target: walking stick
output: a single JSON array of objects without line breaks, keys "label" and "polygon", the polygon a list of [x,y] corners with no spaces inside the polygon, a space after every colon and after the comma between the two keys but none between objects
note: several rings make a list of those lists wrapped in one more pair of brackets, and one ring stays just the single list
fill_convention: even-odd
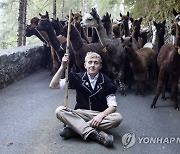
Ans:
[{"label": "walking stick", "polygon": [[[65,71],[65,91],[64,102],[64,106],[67,107],[68,97],[68,72],[69,68],[68,63]],[[69,50],[70,38],[71,22],[72,9],[71,11],[70,9],[69,14],[68,29],[67,33],[67,37],[66,50],[66,54],[69,54]]]}]

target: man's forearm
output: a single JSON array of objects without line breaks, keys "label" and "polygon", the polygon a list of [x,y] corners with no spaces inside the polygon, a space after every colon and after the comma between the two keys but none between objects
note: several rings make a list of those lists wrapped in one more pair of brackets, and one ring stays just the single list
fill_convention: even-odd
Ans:
[{"label": "man's forearm", "polygon": [[59,82],[61,78],[63,73],[64,73],[64,68],[62,66],[61,64],[61,66],[53,77],[49,85],[49,87],[53,89],[60,88]]},{"label": "man's forearm", "polygon": [[116,111],[116,107],[112,106],[108,107],[107,109],[100,113],[104,115],[104,117],[110,114],[115,112]]}]

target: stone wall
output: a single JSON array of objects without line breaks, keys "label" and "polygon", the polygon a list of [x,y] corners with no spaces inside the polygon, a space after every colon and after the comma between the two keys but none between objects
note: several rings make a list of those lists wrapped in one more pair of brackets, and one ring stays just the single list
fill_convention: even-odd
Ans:
[{"label": "stone wall", "polygon": [[17,81],[25,77],[31,73],[34,72],[39,69],[44,65],[45,65],[43,47],[44,46],[37,44],[33,45],[23,46],[19,47],[10,49],[6,49],[0,50],[0,89],[1,89],[16,81]]}]

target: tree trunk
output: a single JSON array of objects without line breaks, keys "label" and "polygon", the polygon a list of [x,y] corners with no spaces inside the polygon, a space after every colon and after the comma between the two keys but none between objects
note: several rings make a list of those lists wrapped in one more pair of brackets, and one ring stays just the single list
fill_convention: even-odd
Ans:
[{"label": "tree trunk", "polygon": [[53,18],[56,19],[56,0],[53,0]]},{"label": "tree trunk", "polygon": [[65,0],[62,0],[62,20],[64,17],[64,10]]},{"label": "tree trunk", "polygon": [[27,8],[27,0],[24,0],[24,12],[23,25],[23,45],[26,45],[26,39],[25,32],[26,26],[26,22]]},{"label": "tree trunk", "polygon": [[21,46],[27,41],[25,41],[26,39],[24,37],[24,33],[26,22],[26,14],[27,0],[20,0],[19,3],[19,10],[18,25],[18,32],[17,36],[18,34],[17,42],[17,46]]}]

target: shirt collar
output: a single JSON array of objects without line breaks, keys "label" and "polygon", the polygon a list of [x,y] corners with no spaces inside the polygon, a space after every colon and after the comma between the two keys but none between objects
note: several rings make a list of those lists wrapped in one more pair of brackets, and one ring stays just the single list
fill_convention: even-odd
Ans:
[{"label": "shirt collar", "polygon": [[89,81],[93,80],[97,80],[99,76],[99,72],[94,78],[90,78],[92,77],[88,74],[87,74]]}]

